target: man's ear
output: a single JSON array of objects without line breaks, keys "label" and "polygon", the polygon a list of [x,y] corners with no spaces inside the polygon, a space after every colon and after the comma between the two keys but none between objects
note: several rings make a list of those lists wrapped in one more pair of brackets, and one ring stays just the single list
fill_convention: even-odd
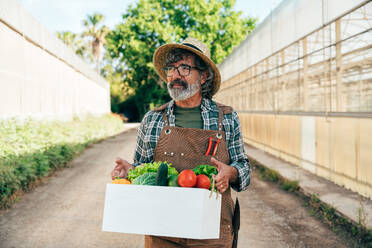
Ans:
[{"label": "man's ear", "polygon": [[201,84],[204,84],[208,76],[208,71],[203,71],[201,75]]}]

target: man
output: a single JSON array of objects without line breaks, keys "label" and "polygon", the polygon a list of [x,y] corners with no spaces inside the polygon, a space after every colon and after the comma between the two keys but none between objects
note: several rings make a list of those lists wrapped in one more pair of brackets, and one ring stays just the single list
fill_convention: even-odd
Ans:
[{"label": "man", "polygon": [[155,51],[153,58],[154,66],[161,79],[167,82],[168,92],[173,100],[166,104],[147,113],[142,120],[138,133],[138,138],[133,165],[122,159],[116,160],[116,166],[111,175],[114,176],[124,177],[134,166],[155,161],[169,161],[179,171],[186,169],[191,169],[201,164],[214,164],[219,171],[215,179],[215,186],[222,195],[220,239],[197,240],[149,236],[145,236],[145,247],[197,247],[202,246],[215,247],[232,247],[233,239],[233,220],[234,204],[231,198],[230,186],[237,191],[245,190],[250,182],[250,168],[249,161],[245,153],[238,116],[230,107],[216,103],[211,100],[214,94],[218,91],[221,81],[220,73],[216,65],[210,58],[209,48],[195,38],[189,38],[180,44],[167,44],[160,47]]}]

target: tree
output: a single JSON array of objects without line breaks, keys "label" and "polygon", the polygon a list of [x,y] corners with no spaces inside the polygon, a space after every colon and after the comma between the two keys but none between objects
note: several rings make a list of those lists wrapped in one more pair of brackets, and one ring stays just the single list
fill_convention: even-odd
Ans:
[{"label": "tree", "polygon": [[57,37],[62,40],[65,44],[75,52],[75,46],[76,34],[73,33],[68,31],[65,31],[61,32],[57,32]]},{"label": "tree", "polygon": [[106,63],[106,64],[102,71],[103,72],[102,76],[104,76],[107,81],[110,82],[111,107],[111,111],[115,113],[122,113],[121,109],[120,108],[120,103],[121,103],[126,100],[131,96],[134,94],[133,89],[129,87],[123,81],[123,72],[124,68],[122,68],[119,64],[115,69],[111,63]]},{"label": "tree", "polygon": [[86,31],[81,35],[84,37],[92,38],[91,42],[91,46],[93,55],[95,58],[97,66],[97,71],[100,75],[100,67],[103,55],[104,48],[103,47],[106,42],[105,38],[109,31],[108,27],[104,26],[106,25],[101,25],[104,19],[104,16],[98,13],[94,13],[92,16],[88,15],[86,20],[83,20],[83,24],[86,28]]},{"label": "tree", "polygon": [[134,89],[135,93],[136,104],[141,116],[152,106],[161,104],[169,100],[165,84],[161,82],[155,71],[152,62],[153,53],[157,47],[170,42],[177,43],[191,36],[197,38],[208,45],[211,51],[212,58],[218,65],[255,27],[256,19],[239,17],[242,13],[232,10],[235,0],[139,0],[136,5],[130,5],[121,23],[108,35],[106,48],[112,60],[125,65],[127,69],[123,71],[123,79],[125,84]]},{"label": "tree", "polygon": [[76,34],[68,31],[65,31],[61,32],[57,32],[57,37],[60,39],[70,48],[78,55],[79,55],[85,59],[87,56],[88,52],[88,48],[80,34]]}]

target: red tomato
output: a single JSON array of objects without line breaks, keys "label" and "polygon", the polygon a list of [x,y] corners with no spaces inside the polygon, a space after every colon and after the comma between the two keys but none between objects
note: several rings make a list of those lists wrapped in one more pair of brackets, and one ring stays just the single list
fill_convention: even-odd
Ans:
[{"label": "red tomato", "polygon": [[209,177],[203,174],[201,174],[197,176],[197,180],[196,187],[198,188],[202,188],[209,189],[211,185],[210,179],[208,178]]},{"label": "red tomato", "polygon": [[178,177],[178,182],[179,186],[184,187],[194,187],[196,183],[196,177],[195,173],[191,170],[184,170],[182,171],[181,171]]}]

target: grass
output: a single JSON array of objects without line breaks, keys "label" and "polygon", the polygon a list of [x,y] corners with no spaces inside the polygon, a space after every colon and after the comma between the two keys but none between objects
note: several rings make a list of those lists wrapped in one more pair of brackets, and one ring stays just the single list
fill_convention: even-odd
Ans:
[{"label": "grass", "polygon": [[258,169],[259,173],[259,178],[262,180],[267,181],[274,182],[280,185],[280,186],[283,190],[291,192],[295,192],[298,191],[299,187],[298,185],[298,181],[293,181],[286,179],[283,177],[276,171],[272,169],[266,167],[256,161],[252,159],[250,159],[252,165],[256,167]]},{"label": "grass", "polygon": [[353,247],[368,247],[368,248],[372,247],[372,230],[365,229],[365,223],[362,223],[360,218],[358,223],[353,223],[348,220],[337,213],[336,209],[322,202],[317,195],[311,195],[310,197],[304,196],[305,201],[311,215],[315,216],[320,220],[328,225],[334,232],[347,238],[352,243]]}]

